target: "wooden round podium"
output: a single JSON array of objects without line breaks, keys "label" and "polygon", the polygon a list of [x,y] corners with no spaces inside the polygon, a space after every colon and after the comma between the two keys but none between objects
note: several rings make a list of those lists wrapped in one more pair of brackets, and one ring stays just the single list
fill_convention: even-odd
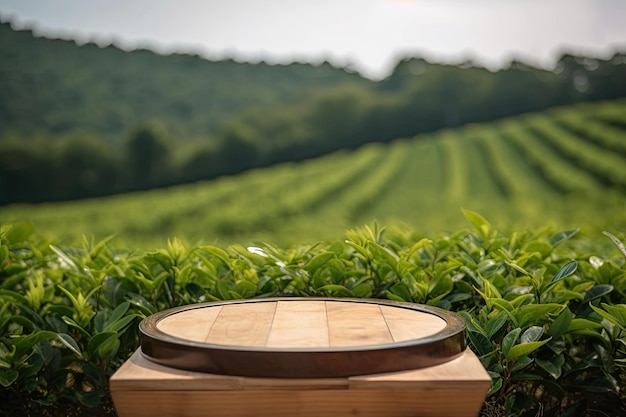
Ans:
[{"label": "wooden round podium", "polygon": [[281,298],[230,301],[192,305],[163,311],[146,318],[140,325],[141,345],[110,379],[111,394],[119,417],[200,417],[204,416],[221,417],[296,417],[339,416],[385,417],[476,416],[492,382],[476,356],[465,345],[463,320],[456,314],[433,307],[380,300],[313,298]]},{"label": "wooden round podium", "polygon": [[292,378],[323,378],[382,373],[430,366],[448,361],[460,355],[465,350],[464,323],[460,316],[441,309],[413,304],[378,300],[297,298],[231,301],[187,306],[161,312],[145,319],[140,326],[142,336],[141,349],[146,358],[160,364],[180,369],[229,375]]}]

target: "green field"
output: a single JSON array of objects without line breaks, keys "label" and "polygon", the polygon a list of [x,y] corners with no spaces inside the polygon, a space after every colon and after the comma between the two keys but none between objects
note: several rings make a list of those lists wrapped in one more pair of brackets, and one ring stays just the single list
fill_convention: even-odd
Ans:
[{"label": "green field", "polygon": [[476,124],[395,141],[389,144],[371,144],[354,151],[343,151],[297,164],[289,163],[205,182],[171,188],[75,202],[0,207],[0,222],[30,221],[43,234],[68,243],[85,237],[99,239],[115,234],[117,243],[142,248],[162,245],[170,238],[177,237],[190,244],[268,241],[279,246],[340,238],[346,229],[375,221],[390,225],[407,225],[421,233],[444,232],[467,226],[461,208],[480,212],[499,228],[505,230],[553,225],[559,228],[581,228],[583,233],[596,233],[601,230],[622,231],[626,229],[626,100],[619,100],[559,108],[541,113],[529,114],[485,124]]}]

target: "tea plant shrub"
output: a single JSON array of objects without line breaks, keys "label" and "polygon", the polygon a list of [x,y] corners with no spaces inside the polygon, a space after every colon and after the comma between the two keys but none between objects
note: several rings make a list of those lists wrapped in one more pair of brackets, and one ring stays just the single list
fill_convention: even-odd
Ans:
[{"label": "tea plant shrub", "polygon": [[256,246],[200,246],[188,248],[174,239],[165,248],[140,253],[118,248],[109,240],[98,242],[85,241],[77,248],[43,241],[27,223],[0,226],[0,401],[2,414],[27,415],[34,406],[50,415],[65,415],[68,406],[100,407],[109,400],[108,378],[139,345],[137,323],[144,317],[169,307],[199,302],[258,297],[312,296],[378,298],[427,304],[458,312],[466,321],[469,346],[477,354],[494,381],[482,410],[483,416],[547,416],[616,415],[626,412],[626,303],[626,277],[624,235],[607,233],[584,238],[577,230],[555,231],[549,228],[505,234],[497,231],[479,213],[464,212],[472,228],[436,237],[425,237],[411,230],[373,226],[347,231],[345,240],[282,249],[268,244]]}]

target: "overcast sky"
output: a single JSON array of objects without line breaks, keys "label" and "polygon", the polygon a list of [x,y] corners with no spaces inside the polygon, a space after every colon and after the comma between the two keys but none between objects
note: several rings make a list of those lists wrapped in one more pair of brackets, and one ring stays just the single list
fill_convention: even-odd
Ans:
[{"label": "overcast sky", "polygon": [[163,52],[178,50],[197,53],[210,58],[236,57],[242,60],[281,62],[299,61],[314,62],[324,59],[341,66],[349,64],[366,76],[377,78],[387,75],[400,57],[418,55],[437,61],[456,62],[468,57],[494,70],[515,57],[550,68],[557,54],[564,50],[609,57],[615,49],[626,51],[626,0],[286,0],[174,0],[0,0],[0,16],[30,27],[36,24],[40,34],[57,37],[96,40],[104,45],[113,42],[122,48],[147,47]]}]

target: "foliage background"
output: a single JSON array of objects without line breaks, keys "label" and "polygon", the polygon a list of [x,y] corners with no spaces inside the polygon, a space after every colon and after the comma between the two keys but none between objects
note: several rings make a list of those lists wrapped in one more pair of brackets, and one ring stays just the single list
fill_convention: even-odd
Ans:
[{"label": "foliage background", "polygon": [[[0,231],[0,331],[0,353],[1,413],[8,415],[67,415],[68,411],[90,415],[111,412],[107,378],[138,346],[137,324],[140,319],[165,308],[204,301],[279,296],[369,297],[423,303],[459,312],[466,321],[468,341],[494,380],[483,408],[483,415],[577,415],[616,415],[626,410],[623,388],[626,381],[626,290],[625,247],[615,235],[579,238],[577,230],[556,231],[549,229],[501,234],[476,212],[465,212],[473,228],[431,238],[407,229],[386,229],[375,224],[346,232],[345,240],[282,249],[268,244],[258,247],[232,246],[225,248],[209,245],[188,248],[175,239],[166,248],[139,253],[116,247],[109,242],[86,242],[79,247],[51,245],[40,238],[29,224],[3,225]],[[600,238],[612,241],[612,248],[601,253],[594,250]]]},{"label": "foliage background", "polygon": [[619,53],[607,60],[564,55],[553,73],[514,61],[508,69],[492,73],[469,62],[442,66],[416,57],[401,59],[390,77],[377,83],[332,66],[246,64],[229,61],[211,62],[187,55],[160,56],[144,49],[128,53],[113,47],[36,38],[31,31],[15,31],[7,22],[0,25],[0,135],[0,279],[0,413],[4,415],[112,415],[107,378],[138,346],[137,324],[143,317],[168,307],[209,300],[277,296],[373,297],[424,303],[459,312],[467,322],[469,342],[494,380],[482,412],[486,416],[616,415],[625,412],[624,373],[626,323],[624,246],[626,223],[625,57]]},{"label": "foliage background", "polygon": [[148,50],[123,51],[112,45],[104,46],[88,43],[80,46],[69,40],[37,38],[31,30],[13,30],[10,22],[0,23],[0,127],[0,204],[72,200],[210,179],[289,161],[302,161],[342,149],[354,149],[372,142],[386,142],[474,122],[483,122],[572,103],[612,99],[626,96],[626,57],[621,52],[606,60],[564,54],[553,73],[514,60],[508,68],[494,73],[465,61],[456,65],[439,65],[414,56],[399,60],[390,77],[374,83],[345,68],[334,68],[328,62],[316,67],[306,64],[275,65],[238,63],[232,60],[212,61],[184,54],[159,55]]}]

